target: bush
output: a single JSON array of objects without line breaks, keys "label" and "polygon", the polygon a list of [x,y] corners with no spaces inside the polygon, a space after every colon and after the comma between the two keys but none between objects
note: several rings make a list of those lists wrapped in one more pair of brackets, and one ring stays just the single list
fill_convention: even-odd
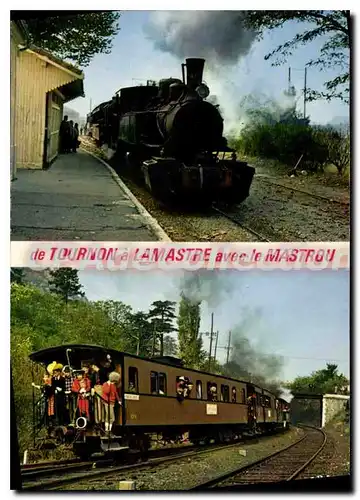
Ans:
[{"label": "bush", "polygon": [[275,123],[256,122],[243,129],[239,137],[231,138],[229,142],[233,148],[245,155],[277,160],[290,166],[295,166],[299,158],[303,155],[301,166],[309,171],[323,171],[325,165],[330,163],[337,167],[340,176],[350,164],[350,138],[331,128],[321,128],[313,127],[301,120],[290,122],[279,121]]}]

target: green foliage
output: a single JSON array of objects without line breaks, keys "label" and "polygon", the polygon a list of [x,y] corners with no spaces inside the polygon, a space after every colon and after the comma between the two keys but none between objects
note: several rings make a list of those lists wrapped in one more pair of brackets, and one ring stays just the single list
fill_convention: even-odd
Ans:
[{"label": "green foliage", "polygon": [[[165,335],[171,333],[175,330],[173,322],[176,317],[175,314],[175,307],[176,303],[171,301],[165,300],[167,301],[156,301],[152,303],[149,313],[149,318],[151,321],[155,335],[156,341],[158,338],[160,343],[159,350],[160,357],[165,353],[164,341]],[[174,344],[172,343],[173,339],[167,335],[167,352],[171,351],[174,354]]]},{"label": "green foliage", "polygon": [[204,359],[204,355],[202,349],[202,339],[199,333],[200,321],[200,303],[194,303],[182,295],[180,303],[178,318],[178,334],[179,354],[185,365],[191,368],[199,368],[203,365]]},{"label": "green foliage", "polygon": [[305,377],[298,377],[292,382],[285,385],[290,390],[292,394],[300,393],[307,394],[347,393],[347,387],[349,383],[348,379],[343,374],[339,374],[337,365],[331,364],[327,364],[326,368],[316,371]]},{"label": "green foliage", "polygon": [[81,290],[83,288],[79,281],[78,275],[78,271],[76,269],[66,268],[61,268],[50,272],[49,286],[51,291],[61,296],[66,303],[71,299],[75,299],[86,296]]},{"label": "green foliage", "polygon": [[294,167],[302,155],[301,168],[311,171],[323,170],[325,165],[332,164],[337,167],[340,175],[350,163],[350,136],[343,134],[330,127],[314,127],[309,125],[309,120],[301,118],[291,105],[287,108],[281,108],[276,102],[269,99],[263,102],[253,99],[244,101],[244,111],[247,117],[247,126],[242,129],[238,137],[232,137],[228,143],[236,150],[245,155],[277,160],[286,165]]},{"label": "green foliage", "polygon": [[350,135],[342,133],[330,127],[325,128],[314,128],[312,132],[314,141],[317,145],[322,155],[326,159],[324,163],[329,163],[334,165],[337,169],[340,176],[343,174],[345,169],[350,166],[351,153],[350,146]]},{"label": "green foliage", "polygon": [[11,268],[10,275],[10,279],[11,283],[22,283],[24,279],[24,273],[23,268]]},{"label": "green foliage", "polygon": [[69,59],[82,66],[87,66],[95,55],[101,53],[109,54],[111,50],[113,37],[118,33],[119,29],[118,21],[121,13],[117,12],[108,11],[106,12],[98,12],[42,18],[34,18],[27,21],[27,25],[31,36],[32,42],[39,47],[49,50],[62,59]]},{"label": "green foliage", "polygon": [[319,37],[323,37],[324,42],[321,48],[318,58],[311,60],[306,64],[310,67],[316,67],[323,71],[329,68],[337,68],[341,74],[325,83],[325,91],[321,92],[311,90],[307,91],[307,99],[312,100],[323,98],[329,100],[337,98],[349,103],[350,85],[350,78],[349,65],[351,41],[351,27],[350,12],[342,10],[334,11],[309,10],[291,11],[247,11],[246,20],[247,27],[258,32],[260,38],[266,31],[282,27],[286,22],[293,21],[298,22],[302,29],[301,32],[296,33],[292,39],[282,44],[266,55],[265,59],[274,59],[273,65],[279,65],[285,62],[297,47],[308,44]]}]

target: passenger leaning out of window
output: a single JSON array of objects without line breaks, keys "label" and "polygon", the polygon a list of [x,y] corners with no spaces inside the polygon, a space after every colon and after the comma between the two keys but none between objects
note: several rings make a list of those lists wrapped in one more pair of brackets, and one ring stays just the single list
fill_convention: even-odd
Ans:
[{"label": "passenger leaning out of window", "polygon": [[193,383],[191,381],[188,377],[185,377],[184,397],[185,398],[189,398],[193,387]]},{"label": "passenger leaning out of window", "polygon": [[178,379],[176,386],[177,399],[180,401],[182,401],[183,400],[185,396],[184,395],[186,385],[184,376],[180,376]]},{"label": "passenger leaning out of window", "polygon": [[215,385],[212,385],[210,388],[210,395],[211,401],[217,401],[217,389]]},{"label": "passenger leaning out of window", "polygon": [[102,396],[104,400],[105,418],[105,431],[109,433],[112,429],[113,424],[115,420],[115,410],[114,412],[115,403],[121,404],[120,397],[118,391],[118,387],[120,384],[120,374],[116,372],[111,372],[108,381],[103,384],[102,389]]}]

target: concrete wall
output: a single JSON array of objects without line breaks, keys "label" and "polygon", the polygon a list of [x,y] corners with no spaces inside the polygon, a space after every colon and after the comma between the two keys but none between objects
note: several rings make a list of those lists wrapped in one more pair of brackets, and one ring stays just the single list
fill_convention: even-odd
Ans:
[{"label": "concrete wall", "polygon": [[350,397],[347,395],[327,394],[323,396],[322,419],[322,428],[328,423],[340,412],[345,409],[346,404]]}]

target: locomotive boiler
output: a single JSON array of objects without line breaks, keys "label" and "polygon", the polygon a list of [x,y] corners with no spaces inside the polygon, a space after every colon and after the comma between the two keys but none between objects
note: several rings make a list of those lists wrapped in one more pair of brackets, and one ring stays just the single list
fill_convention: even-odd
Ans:
[{"label": "locomotive boiler", "polygon": [[202,81],[205,59],[189,58],[182,66],[182,79],[170,78],[161,80],[158,85],[150,81],[145,85],[119,89],[113,99],[100,105],[89,115],[88,120],[99,145],[106,144],[117,153],[114,158],[115,168],[127,165],[130,170],[136,172],[155,196],[163,197],[172,196],[189,199],[213,201],[222,200],[232,203],[240,203],[248,197],[255,170],[246,163],[237,160],[235,151],[228,147],[226,139],[223,135],[223,119],[217,107],[205,100],[209,95],[209,89]]}]

